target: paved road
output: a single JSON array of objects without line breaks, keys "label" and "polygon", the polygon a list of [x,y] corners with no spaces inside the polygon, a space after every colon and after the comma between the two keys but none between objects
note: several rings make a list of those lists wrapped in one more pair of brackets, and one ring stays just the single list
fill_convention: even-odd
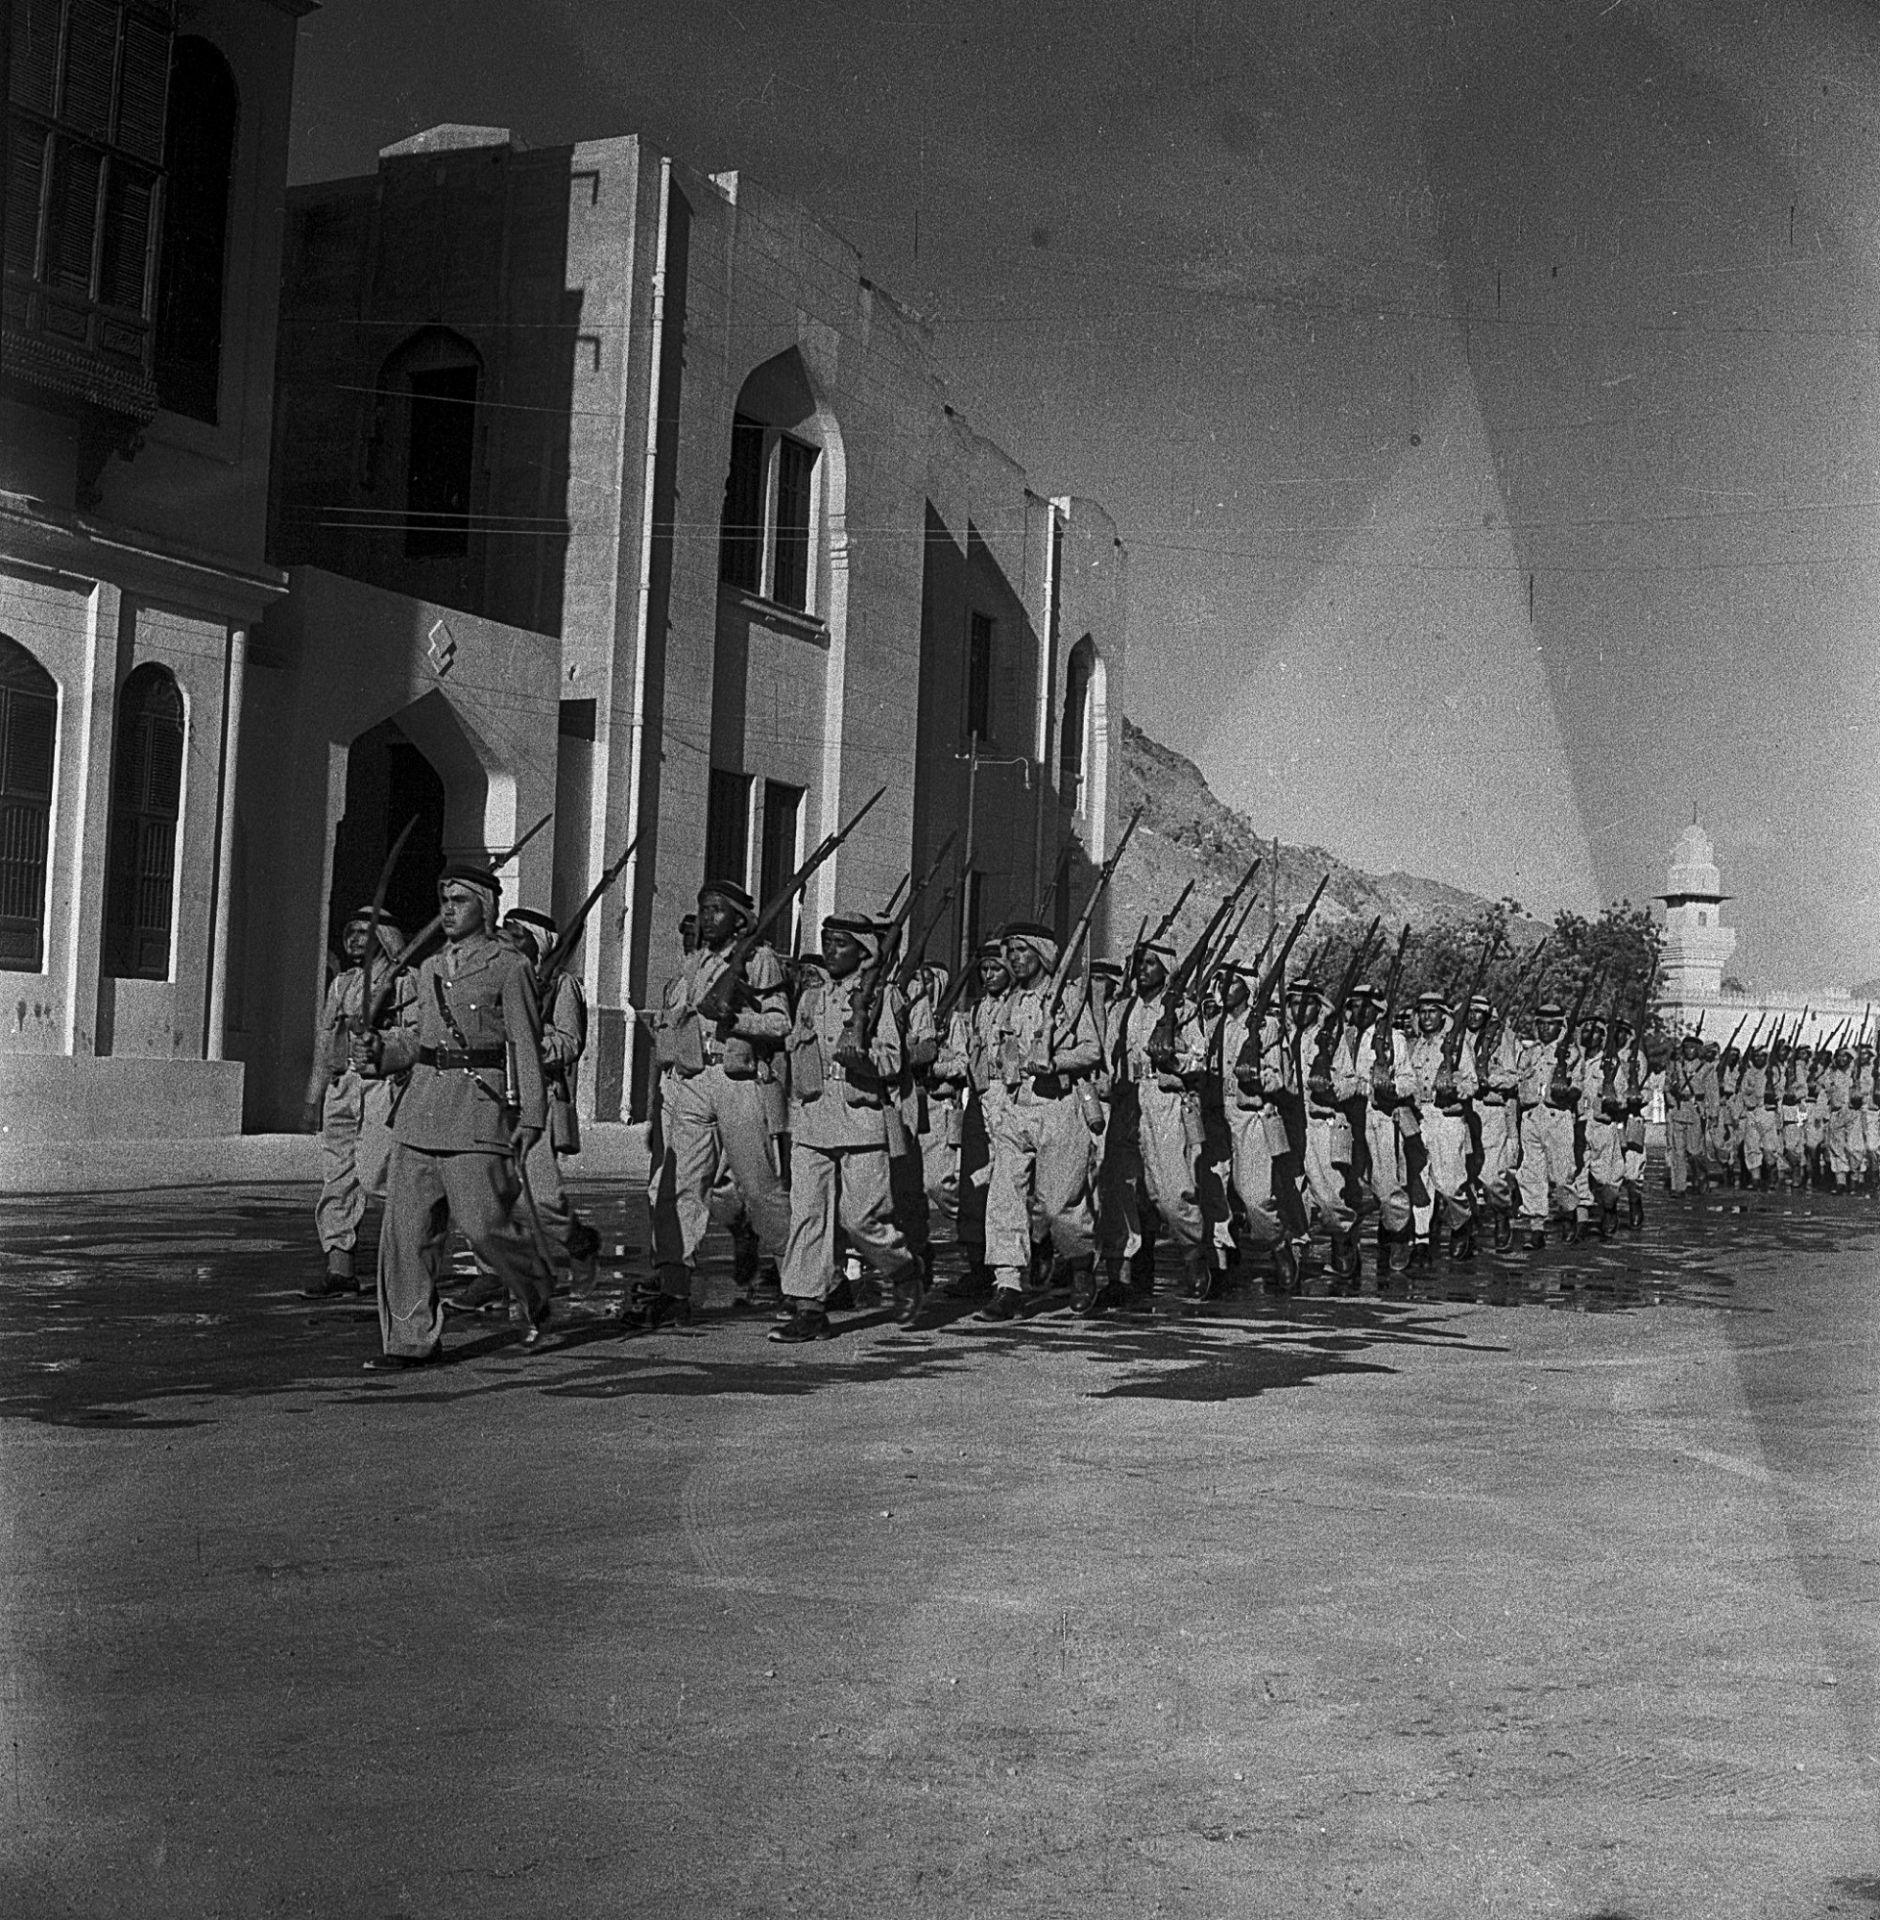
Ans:
[{"label": "paved road", "polygon": [[[790,1352],[721,1306],[688,1331],[626,1341],[583,1317],[558,1352],[526,1357],[501,1327],[465,1339],[449,1369],[385,1382],[357,1371],[376,1341],[368,1309],[308,1307],[291,1290],[311,1273],[304,1191],[244,1189],[0,1203],[0,1806],[0,1914],[134,1916],[1060,1916],[1633,1916],[1633,1920],[1880,1913],[1880,1538],[1876,1356],[1880,1205],[1823,1199],[1675,1213],[1662,1201],[1640,1240],[1501,1263],[1398,1300],[1233,1298],[1200,1318],[903,1333],[865,1316],[832,1345]],[[643,1242],[644,1225],[612,1197],[599,1206],[610,1244]]]}]

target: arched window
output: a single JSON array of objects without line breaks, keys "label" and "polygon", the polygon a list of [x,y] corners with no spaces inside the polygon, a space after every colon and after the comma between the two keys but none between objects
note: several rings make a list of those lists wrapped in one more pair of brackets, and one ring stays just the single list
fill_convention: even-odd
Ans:
[{"label": "arched window", "polygon": [[155,373],[161,406],[213,424],[217,417],[225,283],[226,238],[239,104],[234,78],[223,56],[205,39],[183,35],[174,42],[170,70],[165,158],[166,180],[156,322]]},{"label": "arched window", "polygon": [[1080,813],[1084,808],[1084,789],[1089,763],[1088,741],[1091,680],[1095,662],[1094,646],[1087,636],[1072,651],[1067,666],[1060,741],[1059,796]]},{"label": "arched window", "polygon": [[481,356],[468,340],[444,327],[429,327],[406,343],[386,361],[379,389],[390,409],[395,459],[402,459],[404,552],[410,558],[460,557],[468,555],[476,451],[477,405],[482,367]]},{"label": "arched window", "polygon": [[105,922],[106,972],[121,978],[166,979],[169,973],[176,849],[185,735],[183,697],[171,672],[149,663],[132,671],[119,697]]},{"label": "arched window", "polygon": [[57,722],[57,689],[54,680],[27,650],[0,634],[0,970],[38,972],[44,968],[44,920]]},{"label": "arched window", "polygon": [[818,406],[800,357],[793,350],[764,363],[744,383],[734,411],[721,529],[720,579],[723,583],[797,611],[814,611],[818,557],[817,526],[822,510],[824,444]]}]

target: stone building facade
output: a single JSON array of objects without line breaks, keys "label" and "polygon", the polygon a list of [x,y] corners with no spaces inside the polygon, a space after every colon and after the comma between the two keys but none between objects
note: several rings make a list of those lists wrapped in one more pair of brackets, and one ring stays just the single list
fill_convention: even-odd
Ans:
[{"label": "stone building facade", "polygon": [[505,845],[552,804],[554,825],[524,857],[509,896],[566,913],[636,833],[637,857],[589,930],[580,961],[596,1021],[585,1100],[602,1119],[642,1110],[646,1067],[633,1016],[678,964],[678,922],[706,871],[737,873],[760,896],[879,787],[883,798],[813,887],[791,937],[812,941],[823,913],[881,907],[905,872],[946,853],[948,906],[929,951],[954,958],[999,920],[1040,907],[1069,922],[1118,828],[1113,736],[1126,660],[1126,557],[1107,516],[1087,501],[1038,495],[1017,465],[948,408],[927,327],[867,278],[853,249],[803,211],[737,174],[705,175],[631,137],[525,152],[502,129],[441,127],[385,150],[376,173],[289,196],[271,545],[294,590],[257,642],[248,678],[252,711],[270,713],[268,762],[246,762],[239,881],[249,1124],[282,1124],[292,1110],[328,945],[408,813],[427,855]]},{"label": "stone building facade", "polygon": [[279,0],[10,0],[6,54],[9,135],[0,188],[6,238],[0,336],[0,1001],[0,1141],[234,1133],[240,1122],[243,1069],[228,1057],[233,812],[247,646],[256,623],[287,585],[265,554],[282,198],[297,17],[308,7]]}]

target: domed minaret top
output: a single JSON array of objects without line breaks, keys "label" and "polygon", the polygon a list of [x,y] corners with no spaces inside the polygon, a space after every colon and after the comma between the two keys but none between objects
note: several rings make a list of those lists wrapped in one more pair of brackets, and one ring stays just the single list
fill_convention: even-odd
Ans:
[{"label": "domed minaret top", "polygon": [[1695,900],[1720,901],[1727,897],[1722,893],[1720,871],[1715,862],[1713,842],[1694,820],[1676,842],[1668,873],[1666,899],[1669,904]]},{"label": "domed minaret top", "polygon": [[1736,947],[1736,931],[1721,924],[1720,907],[1725,898],[1711,840],[1694,819],[1677,840],[1667,878],[1667,891],[1661,897],[1666,907],[1662,961],[1663,993],[1668,1001],[1715,999],[1720,994],[1723,969]]}]

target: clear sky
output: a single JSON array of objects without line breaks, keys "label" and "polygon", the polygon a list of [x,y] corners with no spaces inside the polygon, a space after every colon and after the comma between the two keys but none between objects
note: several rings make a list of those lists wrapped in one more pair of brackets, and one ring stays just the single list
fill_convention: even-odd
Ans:
[{"label": "clear sky", "polygon": [[1865,5],[1737,0],[1287,0],[960,0],[922,7],[843,0],[327,0],[303,27],[293,169],[301,181],[369,170],[379,146],[444,119],[504,125],[532,144],[638,131],[698,166],[743,169],[804,203],[859,247],[870,275],[931,316],[956,404],[1027,467],[1041,491],[1091,494],[1114,513],[1131,554],[1133,617],[1124,706],[1266,830],[1548,907],[1652,894],[1694,805],[1716,842],[1747,977],[1803,987],[1880,975],[1880,382],[1880,17]]}]

